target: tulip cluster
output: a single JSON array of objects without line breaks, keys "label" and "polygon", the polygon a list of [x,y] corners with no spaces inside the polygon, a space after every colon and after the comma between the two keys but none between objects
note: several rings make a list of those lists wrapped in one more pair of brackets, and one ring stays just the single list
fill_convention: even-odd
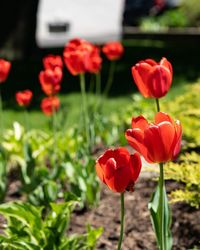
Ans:
[{"label": "tulip cluster", "polygon": [[60,56],[54,55],[49,55],[43,58],[43,62],[44,70],[39,73],[39,80],[43,91],[48,97],[44,98],[41,103],[41,108],[44,114],[48,116],[51,116],[54,112],[58,111],[60,104],[60,102],[57,96],[54,96],[60,91],[61,87],[61,83],[63,75],[63,70],[62,72],[63,64],[62,59]]},{"label": "tulip cluster", "polygon": [[[168,161],[175,160],[180,152],[182,133],[182,129],[180,121],[175,121],[167,114],[160,111],[159,98],[165,96],[169,90],[172,82],[173,74],[172,65],[164,56],[159,63],[151,59],[141,61],[132,67],[132,76],[141,94],[146,98],[155,98],[157,110],[154,123],[149,123],[142,115],[132,118],[132,128],[126,130],[125,135],[127,141],[136,152],[132,156],[125,148],[119,148],[114,150],[110,149],[98,158],[96,162],[96,171],[101,181],[105,183],[112,191],[121,193],[121,226],[120,237],[117,249],[121,249],[121,245],[123,236],[124,202],[123,193],[126,191],[133,191],[134,185],[139,175],[141,168],[141,162],[139,154],[149,163],[159,163],[160,167],[160,175],[157,189],[153,194],[149,206],[150,211],[159,249],[163,250],[172,248],[172,240],[169,227],[171,221],[166,192],[164,186],[164,179],[163,164]],[[104,46],[103,51],[110,60],[118,59],[116,55],[113,51],[113,47]],[[123,51],[118,45],[118,51]]]},{"label": "tulip cluster", "polygon": [[67,68],[72,75],[77,75],[82,74],[87,72],[92,73],[97,73],[99,72],[101,68],[102,60],[100,56],[100,52],[99,48],[87,41],[83,39],[77,39],[79,38],[71,40],[66,46],[65,46],[63,54],[64,62]]}]

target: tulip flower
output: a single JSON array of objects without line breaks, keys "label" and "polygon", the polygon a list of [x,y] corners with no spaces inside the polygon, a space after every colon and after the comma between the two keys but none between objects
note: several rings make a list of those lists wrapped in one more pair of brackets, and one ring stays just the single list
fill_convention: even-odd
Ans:
[{"label": "tulip flower", "polygon": [[1,83],[5,81],[6,81],[7,78],[11,67],[11,63],[3,59],[0,59],[0,83]]},{"label": "tulip flower", "polygon": [[60,106],[60,102],[58,97],[54,96],[49,96],[51,97],[47,97],[42,100],[41,104],[41,108],[44,114],[48,116],[52,116],[50,115],[54,114],[54,112],[58,111],[58,110]]},{"label": "tulip flower", "polygon": [[173,72],[171,63],[165,58],[163,57],[159,63],[158,63],[151,59],[147,59],[143,61],[138,62],[135,66],[132,67],[132,75],[135,82],[138,88],[142,95],[146,98],[160,98],[166,95],[170,88],[172,82]]},{"label": "tulip flower", "polygon": [[102,58],[100,56],[100,51],[98,47],[94,46],[93,45],[92,50],[90,54],[90,59],[88,63],[87,70],[89,73],[93,73],[96,74],[101,70]]},{"label": "tulip flower", "polygon": [[57,67],[53,70],[49,69],[45,69],[45,70],[40,72],[39,76],[39,80],[43,91],[44,91],[45,94],[49,96],[54,95],[59,92],[61,87],[60,85],[62,78],[62,69],[61,71],[60,67]]},{"label": "tulip flower", "polygon": [[61,68],[61,69],[63,68],[63,64],[61,56],[57,55],[47,55],[47,56],[43,58],[43,64],[45,69],[49,69],[53,70],[57,67]]},{"label": "tulip flower", "polygon": [[31,101],[32,97],[33,96],[32,91],[28,90],[23,90],[25,91],[21,91],[17,92],[15,98],[16,96],[16,100],[20,107],[21,106],[25,106],[25,107],[29,105]]},{"label": "tulip flower", "polygon": [[139,175],[141,168],[141,161],[138,153],[134,153],[133,155],[130,155],[127,149],[123,148],[119,148],[112,150],[113,149],[108,149],[104,154],[100,156],[96,162],[96,170],[97,174],[99,177],[112,191],[121,193],[125,191],[125,190],[132,191],[135,183]]},{"label": "tulip flower", "polygon": [[[96,55],[96,58],[99,57],[97,51],[95,53],[95,49],[94,45],[93,45],[87,41],[86,40],[77,38],[70,41],[65,47],[63,54],[65,64],[68,69],[72,75],[76,75],[92,71],[94,71],[92,65],[92,60],[94,60],[93,54],[94,55]],[[98,64],[100,64],[99,61]]]},{"label": "tulip flower", "polygon": [[135,118],[132,118],[132,129],[128,129],[125,134],[125,136],[129,144],[144,157],[147,162],[152,163],[163,163],[171,160],[175,160],[180,150],[181,145],[182,129],[180,121],[173,121],[171,117],[167,114],[162,112],[158,112],[155,116],[155,123],[149,123],[143,116],[139,116]]},{"label": "tulip flower", "polygon": [[120,59],[123,53],[124,53],[124,49],[121,43],[116,41],[112,41],[114,42],[109,42],[104,45],[102,49],[103,52],[108,59],[112,61]]}]

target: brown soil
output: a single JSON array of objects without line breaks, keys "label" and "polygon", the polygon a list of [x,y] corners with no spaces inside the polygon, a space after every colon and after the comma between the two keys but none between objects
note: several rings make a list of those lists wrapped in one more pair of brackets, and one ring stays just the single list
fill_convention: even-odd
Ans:
[{"label": "brown soil", "polygon": [[[125,235],[122,250],[134,250],[143,249],[152,250],[157,249],[154,235],[151,224],[149,213],[147,206],[149,200],[152,192],[154,190],[156,183],[149,178],[143,177],[137,182],[134,193],[125,193],[125,206],[126,210],[125,223]],[[95,227],[104,227],[104,232],[99,240],[97,249],[108,250],[116,249],[119,235],[120,225],[120,203],[119,194],[112,193],[106,186],[102,186],[101,199],[98,207],[81,213],[77,212],[74,213],[71,220],[71,225],[69,229],[70,233],[80,233],[85,232],[85,228],[88,223]],[[173,224],[172,225],[173,241],[174,245],[173,250],[193,249],[196,245],[196,249],[200,249],[200,210],[195,209],[185,204],[181,203],[172,205]],[[171,182],[167,182],[167,191],[174,189],[175,184]]]}]

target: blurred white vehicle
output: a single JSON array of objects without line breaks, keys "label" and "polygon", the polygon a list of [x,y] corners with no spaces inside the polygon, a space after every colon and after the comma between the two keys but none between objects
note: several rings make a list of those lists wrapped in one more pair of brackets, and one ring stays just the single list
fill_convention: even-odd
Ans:
[{"label": "blurred white vehicle", "polygon": [[100,44],[112,40],[119,40],[122,32],[122,21],[124,5],[124,0],[50,0],[40,0],[38,8],[37,17],[36,40],[38,46],[42,48],[53,47],[63,47],[66,42],[73,38],[78,37],[86,39],[92,42]]}]

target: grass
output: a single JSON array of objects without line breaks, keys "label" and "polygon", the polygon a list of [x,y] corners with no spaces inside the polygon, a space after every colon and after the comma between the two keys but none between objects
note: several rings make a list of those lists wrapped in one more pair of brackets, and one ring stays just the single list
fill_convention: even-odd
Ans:
[{"label": "grass", "polygon": [[[72,93],[70,94],[60,95],[61,106],[60,111],[57,115],[57,118],[64,128],[69,128],[75,125],[78,125],[81,120],[81,97],[80,93]],[[117,112],[118,114],[123,113],[127,106],[131,104],[132,100],[131,95],[132,97],[133,92],[128,95],[105,98],[100,99],[100,98],[93,94],[89,94],[87,99],[90,109],[96,105],[96,101],[101,101],[101,106],[103,114],[108,117],[112,114]],[[29,128],[34,128],[38,129],[47,130],[50,128],[51,121],[51,117],[45,116],[39,108],[37,109],[33,109],[29,110],[28,115],[28,122]],[[19,109],[13,110],[9,109],[5,109],[3,113],[4,119],[4,128],[11,128],[14,121],[18,121],[20,124],[25,125],[25,115],[24,111]],[[184,81],[182,81],[173,83],[172,87],[165,99],[166,100],[173,101],[174,97],[179,94],[183,93],[186,85]]]},{"label": "grass", "polygon": [[[78,93],[73,93],[66,95],[60,95],[61,106],[60,111],[57,115],[57,119],[62,120],[62,126],[66,127],[70,127],[76,124],[76,125],[80,122],[81,108],[81,95]],[[118,97],[104,98],[102,101],[102,112],[108,117],[111,113],[118,112],[123,112],[123,108],[130,104],[131,98],[130,96],[121,96],[123,97]],[[51,121],[51,117],[48,117],[43,114],[41,110],[36,110],[32,109],[34,110],[29,110],[28,115],[28,122],[29,128],[33,128],[47,130],[49,129]],[[4,128],[11,128],[14,121],[20,122],[18,123],[25,125],[25,115],[24,111],[19,109],[14,110],[8,109],[3,110],[4,124]],[[88,97],[88,104],[91,106],[95,105],[96,96],[91,94]]]}]

